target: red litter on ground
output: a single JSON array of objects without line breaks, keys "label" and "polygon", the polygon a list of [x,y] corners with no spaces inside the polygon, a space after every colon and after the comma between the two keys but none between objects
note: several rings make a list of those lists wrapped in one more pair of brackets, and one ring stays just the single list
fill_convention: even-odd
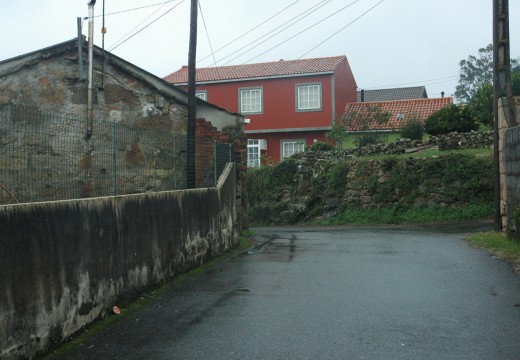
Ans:
[{"label": "red litter on ground", "polygon": [[115,305],[112,309],[115,314],[119,315],[121,312],[121,310],[116,306]]}]

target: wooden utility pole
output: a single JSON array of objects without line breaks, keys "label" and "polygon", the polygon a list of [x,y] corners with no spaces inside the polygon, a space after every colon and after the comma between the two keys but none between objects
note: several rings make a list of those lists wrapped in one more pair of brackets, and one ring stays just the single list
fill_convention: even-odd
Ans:
[{"label": "wooden utility pole", "polygon": [[504,111],[504,116],[508,127],[514,126],[516,122],[511,88],[510,73],[510,53],[509,30],[509,11],[508,0],[493,0],[493,61],[494,67],[493,75],[494,97],[494,193],[495,215],[495,230],[502,231],[501,204],[500,160],[499,147],[500,142],[499,103]]},{"label": "wooden utility pole", "polygon": [[195,139],[196,107],[196,100],[195,96],[196,82],[196,58],[197,36],[197,29],[198,5],[197,0],[191,0],[190,36],[189,48],[188,71],[188,120],[187,143],[187,188],[191,189],[195,187],[195,175],[196,171],[195,162]]}]

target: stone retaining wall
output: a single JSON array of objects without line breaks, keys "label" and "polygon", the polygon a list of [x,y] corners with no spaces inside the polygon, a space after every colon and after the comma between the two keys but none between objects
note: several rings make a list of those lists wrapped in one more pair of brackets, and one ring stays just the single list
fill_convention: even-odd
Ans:
[{"label": "stone retaining wall", "polygon": [[359,156],[383,154],[401,154],[410,149],[421,147],[437,147],[441,150],[446,150],[470,148],[484,148],[493,146],[493,131],[478,132],[473,131],[468,133],[452,133],[444,135],[435,136],[431,136],[427,139],[423,141],[405,139],[401,139],[389,144],[380,144],[370,145],[363,147],[346,150],[346,152],[352,155]]},{"label": "stone retaining wall", "polygon": [[[291,223],[302,221],[324,220],[350,208],[378,208],[402,206],[408,208],[428,208],[439,207],[454,208],[475,204],[492,204],[493,194],[493,179],[492,174],[493,160],[490,154],[483,157],[454,154],[436,157],[422,158],[391,158],[380,160],[365,158],[348,157],[340,160],[327,158],[331,153],[315,153],[307,152],[303,155],[281,163],[276,171],[270,174],[270,178],[284,179],[282,184],[273,185],[270,179],[262,179],[268,182],[261,196],[252,192],[259,191],[258,186],[250,186],[250,220],[259,224],[280,223]],[[253,176],[262,176],[260,172],[251,171],[248,175],[254,184]]]}]

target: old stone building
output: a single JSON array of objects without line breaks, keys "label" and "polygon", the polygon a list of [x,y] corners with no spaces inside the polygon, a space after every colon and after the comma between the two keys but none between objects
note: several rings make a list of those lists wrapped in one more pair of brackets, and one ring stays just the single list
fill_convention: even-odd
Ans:
[{"label": "old stone building", "polygon": [[[182,189],[186,184],[187,93],[156,76],[96,46],[93,51],[92,121],[88,119],[87,48],[84,41],[78,47],[78,38],[0,62],[0,163],[1,203],[24,202],[123,194],[147,191]],[[207,147],[208,142],[218,141],[234,144],[235,153],[231,155],[235,160],[245,156],[245,141],[242,137],[244,120],[242,115],[230,112],[197,98],[198,127],[209,128],[213,131],[196,131],[201,136],[196,143]],[[200,179],[213,179],[214,165],[197,169],[198,186],[209,186]],[[202,157],[208,155],[197,150]]]}]

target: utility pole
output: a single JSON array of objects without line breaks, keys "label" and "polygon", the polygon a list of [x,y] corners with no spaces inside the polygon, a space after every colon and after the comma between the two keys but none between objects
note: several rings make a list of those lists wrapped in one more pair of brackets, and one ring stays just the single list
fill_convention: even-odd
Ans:
[{"label": "utility pole", "polygon": [[195,125],[196,119],[196,100],[195,96],[196,78],[196,58],[197,36],[197,19],[198,15],[197,0],[191,0],[190,36],[188,62],[188,120],[187,143],[187,188],[191,189],[195,187],[195,176],[196,172],[195,161],[195,133],[196,129]]},{"label": "utility pole", "polygon": [[86,139],[90,139],[93,133],[93,52],[94,16],[94,6],[97,0],[89,0],[88,5],[89,12],[88,33],[88,77],[87,100],[87,126]]},{"label": "utility pole", "polygon": [[494,194],[495,216],[495,230],[499,231],[502,230],[501,205],[500,163],[499,145],[500,143],[499,114],[499,102],[504,110],[505,119],[508,127],[514,126],[516,121],[515,118],[510,78],[510,53],[509,30],[509,11],[508,0],[493,0],[493,61],[494,67],[493,75],[494,97]]}]

